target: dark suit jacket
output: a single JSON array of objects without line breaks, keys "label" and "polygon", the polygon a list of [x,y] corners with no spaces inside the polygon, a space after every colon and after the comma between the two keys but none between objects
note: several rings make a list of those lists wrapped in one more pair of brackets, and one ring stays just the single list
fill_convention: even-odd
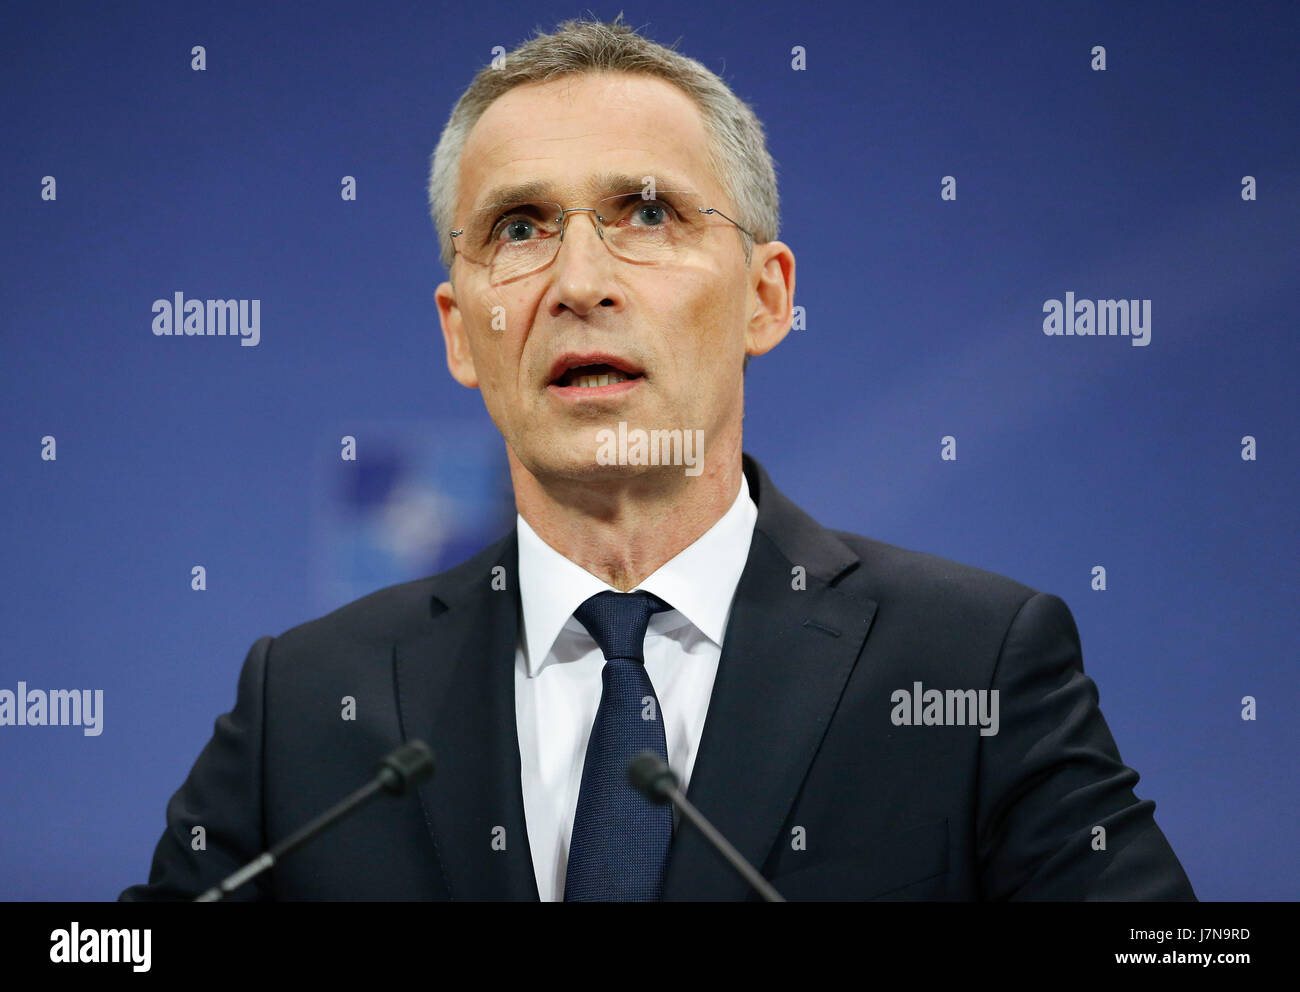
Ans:
[{"label": "dark suit jacket", "polygon": [[[1083,667],[1076,626],[1063,600],[985,571],[820,526],[776,489],[761,466],[746,454],[743,465],[759,512],[748,559],[738,586],[688,796],[788,899],[987,900],[1194,900],[1190,883],[1153,816],[1154,802],[1134,797],[1138,774],[1122,762]],[[519,606],[515,531],[476,557],[437,576],[380,590],[309,623],[254,643],[243,665],[235,708],[217,719],[214,734],[171,801],[148,883],[124,890],[122,900],[188,898],[217,882],[373,776],[378,759],[403,740],[422,737],[437,752],[437,774],[412,797],[377,800],[239,892],[236,899],[537,900],[522,798],[513,686]],[[999,690],[999,732],[985,737],[976,726],[897,726],[891,694],[917,682],[928,688]],[[750,897],[746,886],[689,825],[674,835],[664,893],[666,900],[738,900]],[[191,850],[194,826],[206,828],[206,850]],[[493,568],[504,565],[507,590],[493,590]],[[355,698],[355,720],[341,719],[343,696]],[[1105,850],[1094,850],[1094,827],[1105,828]]]}]

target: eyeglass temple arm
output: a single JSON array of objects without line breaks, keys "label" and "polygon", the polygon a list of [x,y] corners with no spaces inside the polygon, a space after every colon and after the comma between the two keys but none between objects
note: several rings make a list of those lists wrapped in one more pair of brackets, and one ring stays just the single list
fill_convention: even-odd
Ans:
[{"label": "eyeglass temple arm", "polygon": [[756,240],[755,235],[737,222],[716,208],[709,208],[697,207],[698,211],[703,214],[717,214],[727,220],[752,239]]}]

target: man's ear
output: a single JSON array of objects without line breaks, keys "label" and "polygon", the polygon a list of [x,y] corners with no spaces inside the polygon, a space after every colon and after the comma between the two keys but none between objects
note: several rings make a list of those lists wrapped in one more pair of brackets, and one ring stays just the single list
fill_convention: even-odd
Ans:
[{"label": "man's ear", "polygon": [[435,297],[445,344],[447,364],[451,375],[461,384],[469,388],[477,388],[479,384],[474,365],[472,353],[466,333],[461,310],[456,301],[454,288],[451,282],[443,282],[436,288]]},{"label": "man's ear", "polygon": [[792,323],[795,282],[795,257],[790,248],[782,242],[774,241],[756,245],[751,271],[757,303],[746,330],[746,355],[760,355],[769,351],[782,341],[790,329]]}]

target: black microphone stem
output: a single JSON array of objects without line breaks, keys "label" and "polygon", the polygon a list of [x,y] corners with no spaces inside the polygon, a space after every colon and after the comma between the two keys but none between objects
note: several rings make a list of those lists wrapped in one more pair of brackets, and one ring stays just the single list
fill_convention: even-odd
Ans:
[{"label": "black microphone stem", "polygon": [[401,796],[414,784],[433,774],[433,755],[422,741],[411,741],[386,757],[374,778],[221,882],[195,898],[194,902],[211,902],[218,901],[275,865],[278,861],[383,791]]},{"label": "black microphone stem", "polygon": [[692,804],[678,786],[665,782],[661,787],[663,793],[669,796],[687,818],[710,842],[745,880],[768,902],[786,902],[785,898],[768,882]]}]

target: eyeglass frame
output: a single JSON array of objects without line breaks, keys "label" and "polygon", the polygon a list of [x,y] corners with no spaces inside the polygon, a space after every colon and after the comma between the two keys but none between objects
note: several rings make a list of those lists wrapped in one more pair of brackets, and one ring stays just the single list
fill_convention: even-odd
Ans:
[{"label": "eyeglass frame", "polygon": [[[591,212],[595,217],[596,222],[594,226],[601,241],[605,243],[604,232],[605,221],[595,207],[564,208],[559,202],[542,200],[533,202],[544,203],[551,203],[560,208],[560,213],[555,222],[560,225],[560,235],[558,240],[562,245],[567,228],[566,214],[577,212]],[[700,214],[716,214],[732,224],[749,238],[749,243],[746,250],[746,256],[750,254],[753,244],[757,243],[757,238],[753,233],[716,208],[696,207]],[[456,243],[454,239],[463,234],[466,228],[462,228],[449,232],[453,242],[453,248],[457,257],[465,254],[456,248]],[[615,199],[628,194],[615,194],[605,199]],[[544,265],[526,275],[531,275],[547,267]],[[551,263],[558,255],[559,245],[551,259]],[[481,265],[486,263],[475,263],[466,256],[467,260],[475,264]],[[665,190],[662,192],[689,192],[681,191]],[[656,197],[642,197],[648,201]]]}]

